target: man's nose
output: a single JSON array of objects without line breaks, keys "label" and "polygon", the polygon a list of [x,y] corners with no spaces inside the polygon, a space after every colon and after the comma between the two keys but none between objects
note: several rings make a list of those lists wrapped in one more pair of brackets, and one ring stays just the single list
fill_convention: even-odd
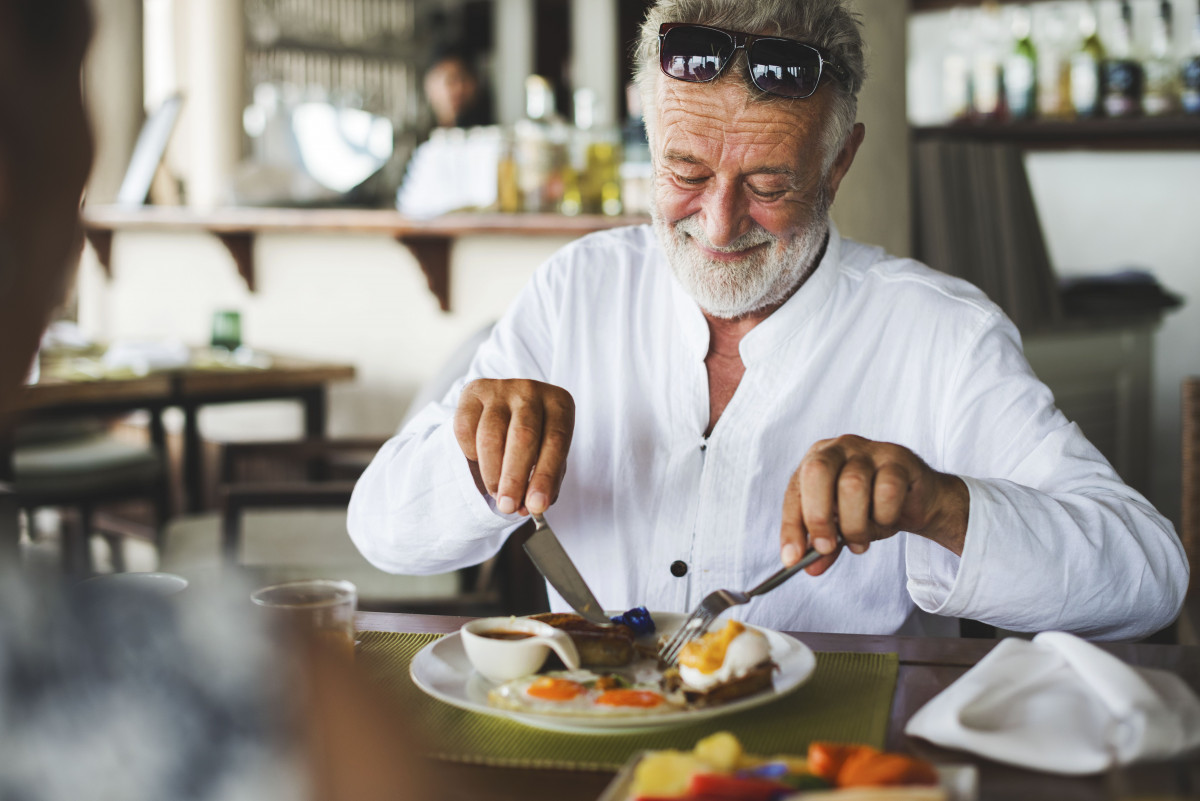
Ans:
[{"label": "man's nose", "polygon": [[703,220],[705,233],[710,243],[716,247],[726,247],[740,237],[747,230],[748,208],[744,195],[737,187],[729,184],[716,183],[708,189],[703,204]]}]

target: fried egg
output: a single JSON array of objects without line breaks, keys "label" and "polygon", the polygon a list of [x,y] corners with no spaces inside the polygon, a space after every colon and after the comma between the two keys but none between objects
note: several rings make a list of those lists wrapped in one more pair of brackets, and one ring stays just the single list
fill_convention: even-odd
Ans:
[{"label": "fried egg", "polygon": [[526,713],[598,717],[654,715],[676,710],[656,685],[638,684],[631,686],[614,686],[600,674],[587,670],[555,671],[512,680],[496,687],[489,692],[488,701],[491,706]]},{"label": "fried egg", "polygon": [[687,644],[680,653],[678,661],[679,677],[686,686],[701,691],[741,678],[770,659],[770,651],[767,639],[760,631],[748,628],[739,622],[730,620],[722,630],[707,634]]}]

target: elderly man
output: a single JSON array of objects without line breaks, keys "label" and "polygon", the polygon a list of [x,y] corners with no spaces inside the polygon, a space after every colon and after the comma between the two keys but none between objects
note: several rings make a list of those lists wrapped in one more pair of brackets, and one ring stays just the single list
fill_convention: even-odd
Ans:
[{"label": "elderly man", "polygon": [[655,171],[653,224],[583,237],[545,263],[478,353],[465,381],[384,447],[360,481],[350,508],[350,533],[367,558],[389,571],[417,573],[454,569],[492,556],[523,515],[545,511],[601,603],[686,612],[712,589],[750,587],[812,545],[825,556],[802,576],[732,614],[780,629],[915,634],[954,633],[960,616],[1018,630],[1064,629],[1095,638],[1131,638],[1165,627],[1178,612],[1189,575],[1181,546],[1169,523],[1121,480],[1054,403],[1023,358],[1017,332],[996,306],[971,285],[841,237],[827,213],[865,135],[854,114],[864,71],[859,24],[841,0],[778,0],[754,3],[660,0],[644,22],[637,65]]}]

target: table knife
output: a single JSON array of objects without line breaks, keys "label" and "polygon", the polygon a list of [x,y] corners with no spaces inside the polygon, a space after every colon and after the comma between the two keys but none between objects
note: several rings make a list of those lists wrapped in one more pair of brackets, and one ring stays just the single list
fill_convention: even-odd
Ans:
[{"label": "table knife", "polygon": [[557,537],[542,515],[534,514],[533,518],[536,528],[523,547],[540,573],[571,606],[578,613],[588,621],[598,625],[608,626],[612,624],[576,567],[566,553]]}]

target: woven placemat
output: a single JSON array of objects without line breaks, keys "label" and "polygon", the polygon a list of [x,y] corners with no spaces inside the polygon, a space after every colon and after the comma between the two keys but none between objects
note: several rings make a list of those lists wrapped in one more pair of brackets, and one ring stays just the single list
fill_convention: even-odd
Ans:
[{"label": "woven placemat", "polygon": [[732,731],[752,754],[803,754],[812,739],[864,743],[883,748],[899,664],[897,654],[817,653],[817,669],[806,684],[780,699],[755,708],[683,726],[632,734],[573,734],[545,731],[500,718],[459,709],[428,696],[410,680],[409,665],[416,653],[441,635],[359,632],[358,659],[412,716],[412,727],[428,745],[428,755],[439,759],[501,766],[591,770],[616,770],[640,750],[671,748],[690,749],[698,739],[720,730]]}]

